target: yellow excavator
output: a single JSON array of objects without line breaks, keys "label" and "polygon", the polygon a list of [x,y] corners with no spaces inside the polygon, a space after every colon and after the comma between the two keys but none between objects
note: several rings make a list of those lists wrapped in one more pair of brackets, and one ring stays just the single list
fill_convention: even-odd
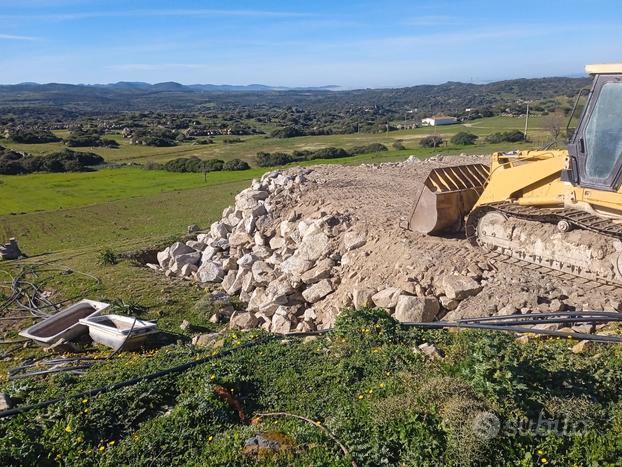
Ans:
[{"label": "yellow excavator", "polygon": [[614,286],[622,285],[622,64],[588,65],[585,71],[595,77],[584,108],[567,150],[524,151],[513,153],[497,153],[492,156],[490,165],[474,164],[433,169],[425,181],[409,222],[409,227],[424,234],[435,235],[464,230],[469,241],[489,255],[502,260],[546,269],[549,273],[560,275],[570,274],[591,281]]}]

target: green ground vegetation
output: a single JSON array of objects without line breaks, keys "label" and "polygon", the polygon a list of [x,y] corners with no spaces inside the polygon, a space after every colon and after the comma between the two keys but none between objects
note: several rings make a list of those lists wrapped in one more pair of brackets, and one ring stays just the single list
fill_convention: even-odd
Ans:
[{"label": "green ground vegetation", "polygon": [[[225,135],[214,137],[215,144],[205,145],[196,145],[185,143],[172,147],[154,147],[131,144],[119,134],[108,134],[104,137],[115,140],[121,145],[118,149],[91,147],[80,149],[101,155],[107,162],[125,163],[165,162],[174,158],[196,156],[203,159],[212,158],[227,160],[238,158],[254,164],[256,153],[261,152],[292,152],[296,150],[310,150],[331,147],[337,147],[347,149],[373,143],[381,143],[389,147],[399,139],[407,148],[416,148],[420,139],[432,135],[440,135],[447,141],[458,132],[467,131],[482,137],[499,131],[524,130],[524,119],[512,117],[492,117],[473,121],[463,124],[432,128],[428,127],[406,130],[392,131],[388,133],[370,133],[318,136],[309,136],[281,139],[271,138],[265,135],[241,136],[242,143],[224,144]],[[10,148],[35,154],[43,154],[59,150],[63,147],[63,143],[29,144],[18,144],[5,140],[0,140],[0,145]],[[534,147],[545,145],[550,139],[545,126],[545,117],[531,117],[530,121],[530,138]]]},{"label": "green ground vegetation", "polygon": [[[622,378],[622,350],[618,347],[597,346],[580,355],[570,352],[573,341],[536,339],[519,346],[511,336],[481,332],[446,333],[404,330],[379,309],[344,313],[334,332],[314,340],[271,340],[200,365],[188,371],[97,396],[64,401],[48,408],[0,421],[0,465],[150,465],[187,463],[197,465],[250,465],[259,461],[269,465],[360,465],[614,465],[622,456],[622,404],[618,393]],[[114,312],[154,320],[171,340],[159,349],[120,353],[108,361],[109,349],[93,348],[85,355],[103,359],[82,376],[59,375],[10,381],[6,371],[43,354],[40,348],[5,345],[0,346],[0,388],[22,405],[92,389],[213,355],[222,349],[190,347],[191,333],[217,331],[220,327],[209,320],[220,304],[211,299],[210,291],[180,279],[169,279],[144,267],[158,249],[184,236],[186,226],[193,223],[207,229],[240,190],[266,169],[204,174],[181,174],[130,167],[87,173],[39,174],[0,178],[0,237],[17,236],[28,259],[0,263],[0,300],[8,294],[7,281],[24,269],[32,271],[28,277],[52,293],[53,301],[71,301],[86,297],[111,302]],[[407,149],[308,163],[356,163],[402,160],[412,154],[422,158],[435,154],[479,153],[533,147],[533,143],[423,149],[406,140],[407,131],[389,135],[406,142]],[[278,453],[263,453],[260,459],[244,453],[244,441],[259,432],[270,433],[283,447]],[[225,349],[256,341],[262,334],[225,331],[221,343]],[[3,339],[17,339],[17,332],[34,321],[28,317],[17,322],[1,321]],[[423,342],[433,343],[446,357],[434,362],[413,349]],[[275,145],[324,145],[323,137],[269,142]],[[479,435],[491,413],[498,419],[500,431],[492,437]],[[284,412],[309,418],[314,424],[291,418],[254,417],[263,412]],[[554,429],[538,429],[538,419],[568,427],[562,435]],[[471,125],[467,131],[487,134],[509,128],[500,126],[476,129]],[[345,455],[322,429],[326,428],[348,449]],[[376,135],[361,135],[369,142],[391,142]],[[195,331],[179,329],[182,320],[189,320]],[[325,146],[347,146],[343,139]],[[363,143],[350,134],[352,146]],[[235,151],[243,143],[225,146]],[[426,134],[418,129],[414,140]],[[450,128],[437,129],[449,136]]]}]

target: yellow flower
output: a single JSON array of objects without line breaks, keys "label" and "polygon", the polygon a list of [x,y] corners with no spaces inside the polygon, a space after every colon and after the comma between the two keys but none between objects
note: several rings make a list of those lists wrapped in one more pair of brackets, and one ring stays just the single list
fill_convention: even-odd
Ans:
[{"label": "yellow flower", "polygon": [[544,457],[543,456],[540,460],[541,463],[544,464],[548,464],[548,460]]},{"label": "yellow flower", "polygon": [[316,421],[315,423],[317,426],[321,426],[321,422],[320,421]]},{"label": "yellow flower", "polygon": [[77,438],[77,442],[80,443],[84,441],[82,440],[84,440],[82,436],[80,436]]},{"label": "yellow flower", "polygon": [[537,449],[537,453],[540,457],[541,456],[544,454],[544,451],[540,449],[538,451]]},{"label": "yellow flower", "polygon": [[83,412],[85,414],[89,413],[89,409],[84,409]]},{"label": "yellow flower", "polygon": [[72,430],[70,425],[67,425],[65,429],[65,433],[66,432],[70,433]]},{"label": "yellow flower", "polygon": [[105,448],[103,445],[99,447],[99,451],[102,452],[106,449]]},{"label": "yellow flower", "polygon": [[88,403],[88,399],[83,399],[82,402],[84,404]]},{"label": "yellow flower", "polygon": [[364,398],[364,396],[362,395],[358,395],[358,399],[360,400]]},{"label": "yellow flower", "polygon": [[115,443],[115,441],[113,440],[108,443],[109,446],[113,446]]},{"label": "yellow flower", "polygon": [[370,394],[374,393],[373,392],[373,389],[369,389],[368,392]]},{"label": "yellow flower", "polygon": [[385,387],[385,384],[384,383],[380,383],[379,386],[381,389]]},{"label": "yellow flower", "polygon": [[211,380],[214,380],[216,377],[215,373],[214,375],[213,373],[210,377]]},{"label": "yellow flower", "polygon": [[208,439],[208,441],[212,441],[213,440],[213,436],[209,436]]}]

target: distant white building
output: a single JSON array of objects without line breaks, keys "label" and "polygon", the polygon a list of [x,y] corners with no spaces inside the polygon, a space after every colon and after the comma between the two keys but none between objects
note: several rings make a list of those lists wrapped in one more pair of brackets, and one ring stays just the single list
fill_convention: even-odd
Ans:
[{"label": "distant white building", "polygon": [[435,117],[425,118],[421,121],[423,126],[437,126],[457,124],[458,120],[456,117],[443,116],[433,116]]}]

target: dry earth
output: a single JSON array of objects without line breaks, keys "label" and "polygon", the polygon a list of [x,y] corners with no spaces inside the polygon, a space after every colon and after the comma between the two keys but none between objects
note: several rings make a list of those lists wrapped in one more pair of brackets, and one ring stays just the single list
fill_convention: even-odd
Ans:
[{"label": "dry earth", "polygon": [[522,267],[490,260],[463,238],[429,237],[404,229],[421,185],[431,169],[442,166],[488,161],[483,157],[436,157],[422,163],[416,160],[378,165],[344,166],[329,165],[273,172],[256,181],[236,198],[236,206],[226,210],[221,221],[213,225],[209,234],[199,234],[197,240],[175,245],[159,254],[159,265],[153,267],[203,283],[219,281],[226,292],[239,295],[243,302],[248,302],[248,311],[214,319],[230,318],[233,327],[245,328],[261,326],[275,332],[303,331],[331,326],[340,310],[346,307],[380,306],[387,309],[400,321],[452,320],[470,317],[567,310],[618,310],[622,301],[622,291],[600,288],[573,280],[558,278]]}]

